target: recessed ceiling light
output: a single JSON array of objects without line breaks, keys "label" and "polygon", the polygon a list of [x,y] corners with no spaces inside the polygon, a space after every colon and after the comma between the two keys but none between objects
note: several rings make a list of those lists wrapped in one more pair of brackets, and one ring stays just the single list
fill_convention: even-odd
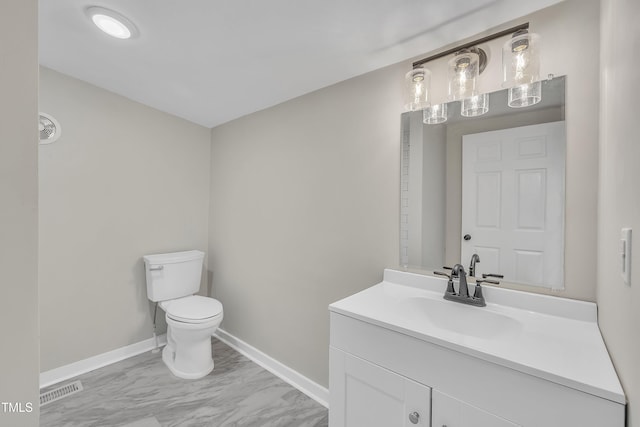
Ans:
[{"label": "recessed ceiling light", "polygon": [[86,9],[86,13],[100,30],[113,37],[121,39],[128,39],[137,36],[138,32],[136,26],[128,19],[122,15],[114,11],[101,7],[93,6]]}]

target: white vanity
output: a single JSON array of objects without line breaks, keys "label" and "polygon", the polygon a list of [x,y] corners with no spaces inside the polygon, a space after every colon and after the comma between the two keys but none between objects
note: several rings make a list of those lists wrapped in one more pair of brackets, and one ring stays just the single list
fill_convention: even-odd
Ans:
[{"label": "white vanity", "polygon": [[598,328],[596,304],[491,287],[483,287],[487,307],[473,307],[442,299],[448,280],[434,277],[386,269],[383,282],[354,295],[330,305],[330,427],[400,427],[404,426],[489,427],[525,426],[530,427],[623,427],[625,423],[625,397]]}]

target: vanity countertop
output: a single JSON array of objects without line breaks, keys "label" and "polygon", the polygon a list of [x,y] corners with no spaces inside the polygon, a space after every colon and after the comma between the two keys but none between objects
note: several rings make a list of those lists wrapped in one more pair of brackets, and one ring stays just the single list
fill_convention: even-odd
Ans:
[{"label": "vanity countertop", "polygon": [[493,287],[483,286],[487,307],[474,307],[442,299],[448,280],[436,277],[387,269],[382,282],[330,305],[331,312],[357,319],[500,365],[621,404],[625,404],[625,396],[614,369],[597,324],[597,306],[592,303]]}]

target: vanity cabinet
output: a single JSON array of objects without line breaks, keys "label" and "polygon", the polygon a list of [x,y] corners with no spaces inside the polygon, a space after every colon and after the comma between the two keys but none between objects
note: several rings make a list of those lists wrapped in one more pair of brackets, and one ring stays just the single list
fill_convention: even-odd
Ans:
[{"label": "vanity cabinet", "polygon": [[389,427],[430,426],[431,388],[423,385],[359,358],[335,349],[331,349],[332,383],[331,419],[330,423],[332,427],[364,426],[369,427]]},{"label": "vanity cabinet", "polygon": [[432,427],[439,427],[513,427],[518,425],[511,422],[465,403],[459,400],[440,392],[434,390],[432,396]]},{"label": "vanity cabinet", "polygon": [[409,427],[413,426],[454,427],[513,427],[517,425],[424,385],[397,374],[391,371],[339,350],[332,348],[330,352],[330,361],[332,373],[330,415],[330,427]]},{"label": "vanity cabinet", "polygon": [[626,400],[598,328],[596,304],[497,288],[485,288],[486,307],[473,307],[442,299],[447,281],[434,277],[385,269],[383,282],[330,305],[330,390],[329,427],[514,427],[624,427]]}]

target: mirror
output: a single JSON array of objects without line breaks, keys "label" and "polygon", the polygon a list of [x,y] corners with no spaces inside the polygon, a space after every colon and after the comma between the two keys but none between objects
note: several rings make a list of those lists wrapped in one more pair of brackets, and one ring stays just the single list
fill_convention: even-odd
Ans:
[{"label": "mirror", "polygon": [[504,275],[505,282],[537,286],[558,290],[564,288],[564,229],[566,140],[565,135],[565,77],[556,77],[542,82],[542,101],[532,106],[523,108],[510,108],[507,104],[508,89],[489,93],[489,113],[475,117],[463,117],[460,113],[460,102],[447,103],[447,121],[440,124],[424,124],[422,111],[403,113],[402,118],[400,261],[402,267],[436,271],[460,262],[468,272],[471,256],[475,253],[481,258],[475,269],[475,277],[490,273]]}]

